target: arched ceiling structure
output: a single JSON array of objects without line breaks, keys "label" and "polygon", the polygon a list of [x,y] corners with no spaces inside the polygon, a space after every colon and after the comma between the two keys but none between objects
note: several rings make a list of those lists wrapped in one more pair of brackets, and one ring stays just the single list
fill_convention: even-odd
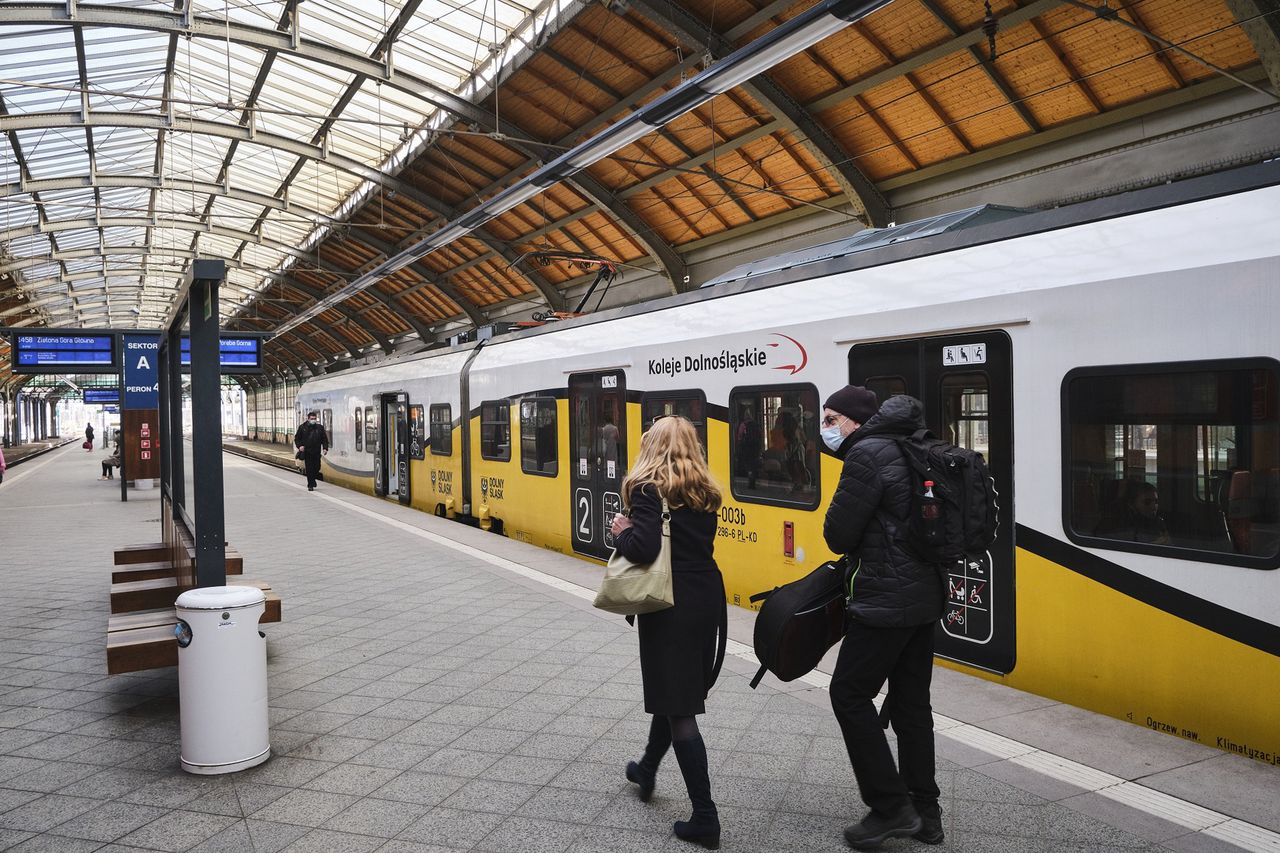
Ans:
[{"label": "arched ceiling structure", "polygon": [[[149,0],[121,4],[63,1],[0,4],[0,326],[154,327],[165,315],[188,264],[198,256],[228,261],[223,323],[270,332],[535,170],[811,7],[811,0]],[[267,349],[280,374],[300,378],[333,363],[430,343],[445,332],[482,324],[517,307],[563,310],[583,277],[582,265],[529,263],[530,251],[601,259],[663,277],[674,292],[690,287],[687,246],[811,211],[838,212],[865,227],[893,220],[889,190],[909,176],[942,172],[1177,104],[1247,87],[1273,98],[1280,83],[1279,0],[993,0],[995,59],[979,0],[894,0],[887,6],[743,83],[274,338]]]}]

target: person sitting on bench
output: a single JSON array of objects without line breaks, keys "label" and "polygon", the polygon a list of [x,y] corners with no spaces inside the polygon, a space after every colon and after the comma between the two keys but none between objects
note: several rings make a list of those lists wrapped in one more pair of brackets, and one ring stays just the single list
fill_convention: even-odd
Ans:
[{"label": "person sitting on bench", "polygon": [[117,448],[109,455],[101,460],[102,474],[99,479],[104,480],[113,479],[113,469],[120,466],[121,462],[119,455],[119,448],[117,443]]}]

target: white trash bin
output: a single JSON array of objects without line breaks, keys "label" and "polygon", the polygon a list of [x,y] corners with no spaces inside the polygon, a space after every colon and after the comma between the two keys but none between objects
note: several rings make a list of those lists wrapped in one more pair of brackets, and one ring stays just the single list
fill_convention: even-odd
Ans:
[{"label": "white trash bin", "polygon": [[270,757],[265,637],[259,633],[259,620],[265,609],[265,595],[260,589],[246,586],[224,586],[189,590],[176,598],[177,621],[175,632],[179,646],[179,674],[182,769],[193,774],[219,774],[237,771],[260,764]]}]

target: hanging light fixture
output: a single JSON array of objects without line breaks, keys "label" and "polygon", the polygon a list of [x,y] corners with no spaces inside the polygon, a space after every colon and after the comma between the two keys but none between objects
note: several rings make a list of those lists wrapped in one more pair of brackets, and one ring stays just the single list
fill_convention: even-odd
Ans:
[{"label": "hanging light fixture", "polygon": [[990,0],[985,0],[984,4],[985,10],[985,14],[982,25],[982,29],[988,40],[989,52],[989,60],[994,62],[997,54],[996,45],[996,36],[998,28],[998,20],[991,7]]}]

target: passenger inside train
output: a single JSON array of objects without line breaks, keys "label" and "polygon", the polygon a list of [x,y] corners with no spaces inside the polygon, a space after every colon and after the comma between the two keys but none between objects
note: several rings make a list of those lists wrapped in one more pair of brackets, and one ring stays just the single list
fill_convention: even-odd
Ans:
[{"label": "passenger inside train", "polygon": [[1103,514],[1095,534],[1107,538],[1155,544],[1170,544],[1169,530],[1159,513],[1159,500],[1157,488],[1152,483],[1136,480],[1120,481],[1116,497]]}]

